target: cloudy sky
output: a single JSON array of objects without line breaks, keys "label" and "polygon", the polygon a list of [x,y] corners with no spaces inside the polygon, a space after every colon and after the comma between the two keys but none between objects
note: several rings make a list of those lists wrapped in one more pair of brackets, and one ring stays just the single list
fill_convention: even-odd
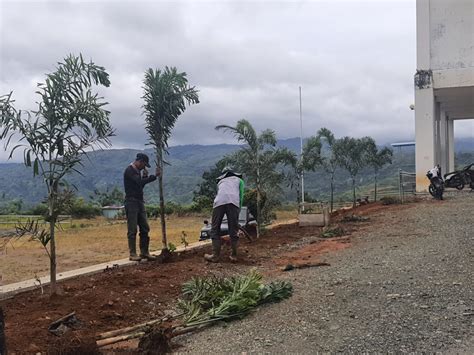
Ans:
[{"label": "cloudy sky", "polygon": [[[172,145],[193,143],[208,144],[233,141],[232,137],[213,129],[218,124],[233,124],[242,117],[250,120],[257,129],[273,128],[281,139],[299,136],[299,113],[298,86],[302,87],[304,135],[309,136],[325,125],[339,135],[372,135],[381,143],[414,137],[414,114],[408,107],[414,100],[412,78],[416,68],[415,0],[374,1],[342,0],[312,1],[97,1],[14,1],[0,0],[0,94],[13,90],[18,108],[33,109],[37,98],[34,94],[36,83],[44,80],[44,74],[53,70],[56,62],[69,53],[80,53],[106,68],[110,75],[112,87],[100,91],[109,103],[112,124],[117,128],[114,147],[143,147],[146,140],[141,112],[142,79],[145,69],[173,66],[188,73],[190,83],[199,89],[201,104],[190,107],[180,118],[173,135]],[[456,125],[456,136],[474,136],[472,122]]]}]

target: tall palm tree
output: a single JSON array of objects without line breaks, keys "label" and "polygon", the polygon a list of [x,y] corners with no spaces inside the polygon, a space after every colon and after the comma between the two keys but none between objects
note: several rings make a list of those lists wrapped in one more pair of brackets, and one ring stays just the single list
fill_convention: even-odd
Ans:
[{"label": "tall palm tree", "polygon": [[167,246],[163,185],[163,170],[165,162],[164,157],[168,152],[168,141],[178,118],[186,110],[186,104],[190,105],[199,103],[198,92],[194,87],[189,86],[186,73],[184,72],[179,73],[175,67],[166,67],[162,70],[149,68],[145,73],[145,78],[143,82],[144,96],[143,94],[144,103],[143,107],[146,125],[146,130],[148,134],[150,144],[154,147],[156,156],[156,164],[162,174],[158,177],[159,183],[160,213],[162,232],[162,240],[163,248],[167,250]]}]

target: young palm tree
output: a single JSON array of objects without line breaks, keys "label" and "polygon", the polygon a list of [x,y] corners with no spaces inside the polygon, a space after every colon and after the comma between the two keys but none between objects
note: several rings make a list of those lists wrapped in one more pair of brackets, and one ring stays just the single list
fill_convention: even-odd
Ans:
[{"label": "young palm tree", "polygon": [[198,92],[194,87],[189,87],[186,72],[179,73],[175,67],[165,67],[165,70],[154,70],[150,68],[145,72],[145,78],[143,82],[144,93],[143,98],[145,102],[143,106],[146,124],[146,130],[149,136],[150,144],[154,147],[156,156],[156,163],[161,173],[158,178],[159,182],[160,214],[161,220],[163,249],[167,249],[167,243],[164,207],[163,182],[163,170],[165,162],[164,157],[167,154],[168,142],[178,117],[185,111],[187,103],[189,105],[199,103]]},{"label": "young palm tree", "polygon": [[330,208],[331,212],[333,211],[334,197],[334,183],[335,173],[338,166],[338,163],[335,156],[334,151],[334,145],[336,141],[334,134],[330,130],[326,128],[321,128],[317,133],[317,137],[320,139],[325,139],[327,144],[329,148],[329,152],[326,154],[324,154],[322,165],[325,172],[330,174]]},{"label": "young palm tree", "polygon": [[249,121],[243,119],[238,121],[235,127],[224,125],[220,125],[215,128],[218,130],[223,130],[234,134],[238,141],[246,144],[233,156],[236,163],[249,180],[249,183],[255,186],[257,197],[257,239],[260,235],[262,222],[262,212],[261,208],[262,194],[268,189],[277,187],[283,178],[283,174],[277,171],[276,167],[280,164],[286,165],[291,163],[294,158],[294,154],[286,149],[275,149],[277,141],[274,131],[268,129],[264,131],[258,136]]},{"label": "young palm tree", "polygon": [[306,141],[304,145],[302,154],[298,157],[297,154],[293,153],[291,159],[287,160],[292,169],[288,172],[287,177],[290,188],[296,187],[297,193],[297,202],[299,203],[301,199],[301,176],[306,171],[315,171],[316,168],[323,163],[321,152],[321,141],[319,137],[311,136]]},{"label": "young palm tree", "polygon": [[356,204],[355,183],[356,177],[361,170],[368,165],[368,148],[372,139],[368,137],[360,138],[344,137],[335,141],[333,149],[336,160],[338,164],[349,172],[352,181],[353,199],[353,208]]},{"label": "young palm tree", "polygon": [[[63,63],[59,63],[56,71],[47,75],[45,84],[38,84],[40,99],[37,110],[30,112],[16,109],[13,105],[12,94],[0,97],[0,117],[1,139],[6,139],[6,149],[16,134],[21,142],[12,148],[10,158],[18,148],[24,148],[24,162],[26,166],[33,167],[33,174],[41,176],[47,188],[47,193],[49,232],[41,231],[39,239],[45,248],[49,242],[51,293],[56,293],[56,262],[55,229],[64,199],[68,193],[61,190],[66,175],[72,172],[77,172],[83,158],[89,148],[109,146],[113,130],[109,122],[109,112],[103,108],[107,103],[90,89],[96,84],[108,87],[110,83],[108,74],[103,67],[97,66],[92,62],[86,63],[81,56],[69,55]],[[23,226],[24,232],[28,229]]]},{"label": "young palm tree", "polygon": [[376,145],[374,140],[368,142],[368,163],[374,170],[374,201],[378,200],[377,199],[377,179],[378,173],[381,168],[387,164],[391,164],[392,162],[393,151],[389,148],[385,147],[379,150]]}]

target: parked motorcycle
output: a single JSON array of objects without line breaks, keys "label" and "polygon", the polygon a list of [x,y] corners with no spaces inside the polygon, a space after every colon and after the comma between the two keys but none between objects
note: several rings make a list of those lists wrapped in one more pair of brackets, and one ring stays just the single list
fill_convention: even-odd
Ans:
[{"label": "parked motorcycle", "polygon": [[458,190],[462,190],[466,186],[470,186],[471,189],[474,189],[474,168],[473,170],[474,163],[464,167],[463,169],[445,174],[444,178],[445,182],[445,187],[454,188]]},{"label": "parked motorcycle", "polygon": [[438,164],[437,166],[432,169],[428,171],[426,175],[430,181],[429,189],[429,193],[436,199],[442,200],[443,199],[444,187],[444,182],[442,178],[441,177],[441,170]]},{"label": "parked motorcycle", "polygon": [[454,188],[458,190],[462,190],[466,185],[473,188],[474,184],[473,176],[474,178],[474,171],[470,169],[474,164],[466,166],[460,170],[455,171],[448,173],[444,175],[444,184],[446,187],[450,187]]}]

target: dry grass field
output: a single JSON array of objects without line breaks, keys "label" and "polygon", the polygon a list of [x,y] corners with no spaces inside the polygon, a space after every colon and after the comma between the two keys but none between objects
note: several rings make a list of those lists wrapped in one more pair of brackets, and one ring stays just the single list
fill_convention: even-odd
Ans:
[{"label": "dry grass field", "polygon": [[[67,223],[63,225],[63,229],[57,232],[57,254],[58,272],[66,271],[100,263],[128,257],[128,251],[126,234],[127,230],[126,221],[108,221],[102,218],[87,220],[73,220],[71,225]],[[49,268],[49,260],[42,246],[37,242],[30,241],[26,238],[10,244],[5,251],[0,252],[0,269],[1,281],[5,284],[47,275]],[[186,240],[190,243],[195,242],[199,239],[199,233],[205,218],[201,216],[190,216],[180,217],[172,215],[167,218],[168,241],[177,246],[181,245],[181,238],[183,230],[187,236]],[[161,250],[161,228],[159,220],[149,219],[151,230],[150,235],[151,239],[150,250]],[[293,211],[281,211],[276,214],[279,221],[295,218],[297,214]],[[11,229],[13,225],[1,225],[2,229]]]}]

